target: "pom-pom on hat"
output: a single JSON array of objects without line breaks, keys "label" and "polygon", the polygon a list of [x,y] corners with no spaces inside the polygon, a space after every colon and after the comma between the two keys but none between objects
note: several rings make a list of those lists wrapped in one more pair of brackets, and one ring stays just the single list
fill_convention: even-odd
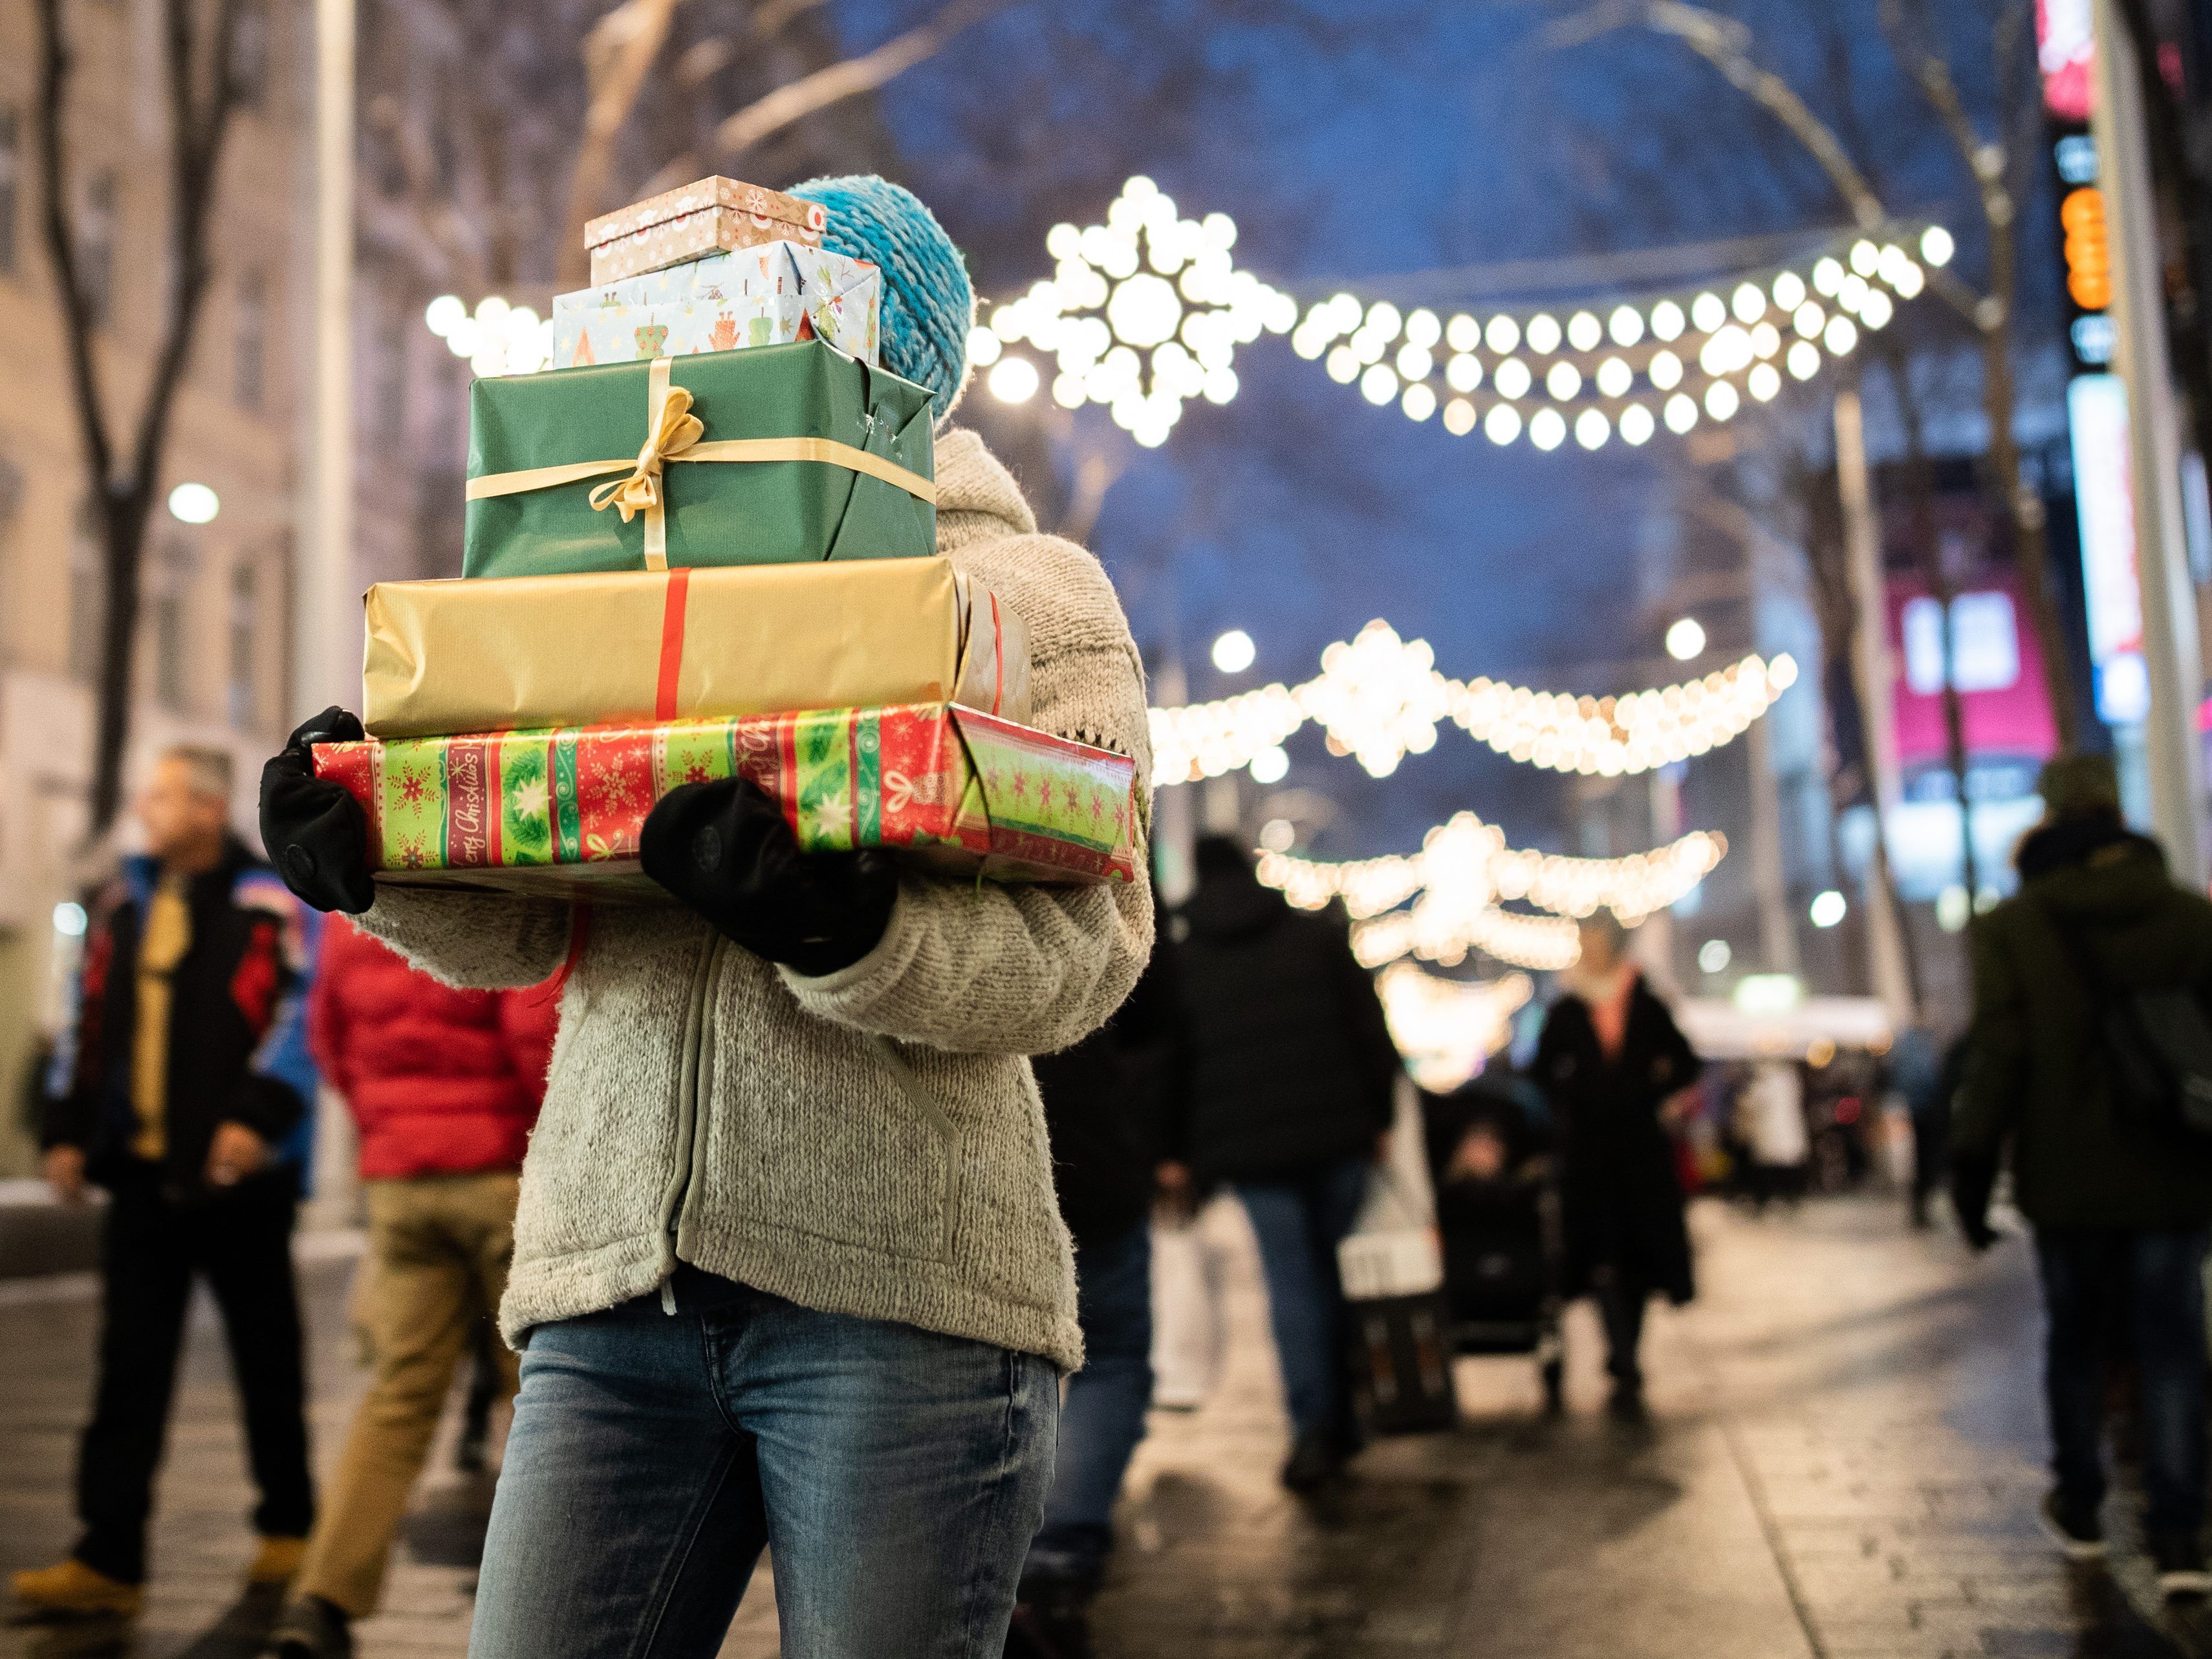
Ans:
[{"label": "pom-pom on hat", "polygon": [[966,340],[975,309],[973,289],[962,258],[934,216],[914,193],[877,175],[815,179],[792,187],[791,193],[820,204],[829,210],[822,244],[835,252],[873,263],[882,270],[881,353],[885,368],[933,392],[935,418],[941,422],[957,400],[967,369]]}]

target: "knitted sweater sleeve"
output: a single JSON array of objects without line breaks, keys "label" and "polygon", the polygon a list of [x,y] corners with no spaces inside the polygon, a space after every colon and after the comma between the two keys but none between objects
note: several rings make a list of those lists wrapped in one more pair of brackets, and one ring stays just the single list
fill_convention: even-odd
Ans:
[{"label": "knitted sweater sleeve", "polygon": [[373,908],[354,919],[354,926],[391,945],[415,966],[456,988],[491,990],[536,986],[561,966],[569,945],[571,906],[565,901],[501,894],[379,885]]},{"label": "knitted sweater sleeve", "polygon": [[1130,991],[1151,952],[1153,918],[1149,875],[1150,767],[1148,720],[1141,665],[1115,596],[1097,562],[1073,544],[1047,536],[1021,535],[994,539],[957,558],[1022,616],[1030,629],[1034,726],[1132,757],[1136,763],[1139,802],[1135,882],[1102,886],[988,884],[907,872],[884,938],[860,962],[831,975],[811,978],[783,969],[784,980],[809,1012],[846,1026],[960,1053],[1042,1054],[1067,1047],[1103,1023]]}]

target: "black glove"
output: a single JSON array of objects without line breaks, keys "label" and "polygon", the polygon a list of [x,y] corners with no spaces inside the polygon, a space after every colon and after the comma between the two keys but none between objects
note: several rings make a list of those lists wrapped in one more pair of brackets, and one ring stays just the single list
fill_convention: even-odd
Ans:
[{"label": "black glove", "polygon": [[369,908],[375,896],[368,866],[367,816],[344,787],[314,777],[310,747],[315,743],[360,741],[365,733],[356,716],[333,705],[303,723],[291,735],[284,750],[264,763],[260,788],[260,829],[268,855],[290,891],[315,909],[358,914]]},{"label": "black glove", "polygon": [[803,854],[776,804],[750,780],[728,779],[680,786],[656,804],[643,823],[640,850],[644,872],[745,949],[811,977],[830,974],[857,962],[876,946],[888,925],[897,891],[897,872],[887,855],[873,851]]},{"label": "black glove", "polygon": [[1977,1252],[1987,1250],[2000,1236],[1988,1224],[1987,1213],[1996,1178],[1998,1164],[1995,1155],[1954,1153],[1951,1159],[1950,1188],[1958,1221],[1966,1241]]}]

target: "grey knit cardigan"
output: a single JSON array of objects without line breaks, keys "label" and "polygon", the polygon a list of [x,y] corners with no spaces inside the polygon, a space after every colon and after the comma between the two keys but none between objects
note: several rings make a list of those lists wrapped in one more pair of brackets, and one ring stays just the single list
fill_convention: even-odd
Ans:
[{"label": "grey knit cardigan", "polygon": [[[510,1342],[536,1324],[583,1315],[656,1290],[682,1261],[817,1310],[898,1322],[1042,1355],[1069,1370],[1082,1363],[1069,1237],[1056,1209],[1043,1115],[1026,1055],[1067,1047],[1104,1021],[1130,989],[1152,948],[1153,900],[1146,880],[1109,887],[1000,885],[905,872],[886,935],[864,959],[829,976],[805,977],[754,957],[676,904],[593,905],[581,930],[566,902],[384,887],[361,923],[440,979],[466,988],[528,986],[556,972],[581,939],[566,984],[544,1108],[524,1164],[514,1263],[500,1322]],[[971,432],[949,431],[938,440],[939,548],[1019,612],[1030,630],[1035,726],[1133,756],[1148,824],[1150,756],[1142,668],[1115,593],[1096,560],[1070,543],[1042,534],[1012,477]]]}]

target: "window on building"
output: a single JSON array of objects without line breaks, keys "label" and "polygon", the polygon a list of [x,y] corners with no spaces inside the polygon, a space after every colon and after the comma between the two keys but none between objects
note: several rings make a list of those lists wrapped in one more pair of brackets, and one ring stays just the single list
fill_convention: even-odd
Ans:
[{"label": "window on building", "polygon": [[100,669],[105,606],[105,562],[99,514],[91,501],[82,502],[76,514],[70,544],[68,604],[68,659],[72,676],[88,682],[96,679]]},{"label": "window on building", "polygon": [[258,711],[256,692],[256,643],[258,627],[259,586],[258,568],[251,562],[241,562],[232,568],[228,601],[228,714],[234,729],[250,730],[256,726]]},{"label": "window on building", "polygon": [[152,564],[149,608],[155,696],[163,705],[173,709],[184,709],[187,700],[187,606],[194,562],[191,547],[179,539],[163,543]]},{"label": "window on building", "polygon": [[238,281],[234,319],[234,399],[242,409],[257,410],[262,407],[264,392],[267,325],[266,279],[258,270],[245,272]]},{"label": "window on building", "polygon": [[242,108],[258,112],[265,107],[271,57],[270,20],[265,0],[244,0],[235,13],[230,67],[234,97]]},{"label": "window on building", "polygon": [[94,325],[105,325],[110,318],[113,289],[118,186],[117,175],[112,169],[103,169],[93,174],[87,185],[79,220],[77,259],[80,291]]},{"label": "window on building", "polygon": [[18,227],[22,168],[22,150],[20,112],[13,108],[0,108],[0,274],[14,274],[19,266]]}]

